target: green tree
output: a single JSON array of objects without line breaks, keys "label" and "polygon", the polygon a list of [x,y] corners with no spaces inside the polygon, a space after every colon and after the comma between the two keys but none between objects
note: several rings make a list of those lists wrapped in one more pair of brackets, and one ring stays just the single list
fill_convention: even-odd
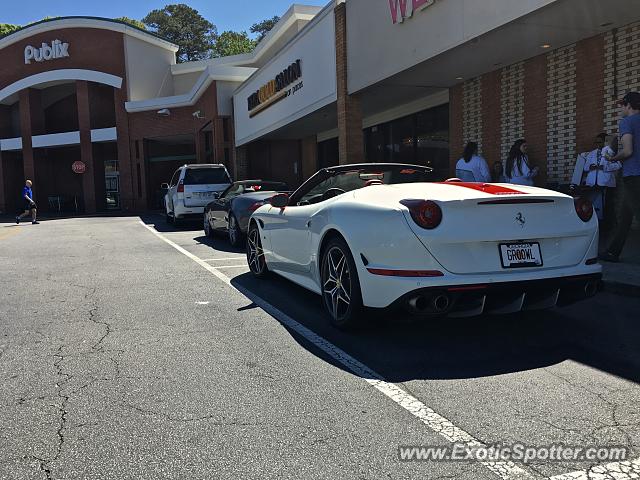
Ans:
[{"label": "green tree", "polygon": [[214,56],[218,57],[222,57],[241,54],[250,52],[255,48],[256,42],[250,39],[246,31],[239,32],[229,31],[225,31],[220,34],[216,40],[214,48]]},{"label": "green tree", "polygon": [[172,4],[158,10],[152,10],[142,21],[151,30],[179,46],[177,54],[177,62],[200,60],[210,57],[217,37],[217,31],[215,26],[199,14],[198,11],[184,4]]},{"label": "green tree", "polygon": [[11,24],[1,23],[0,24],[0,37],[2,37],[11,33],[21,28],[20,26]]},{"label": "green tree", "polygon": [[250,32],[256,34],[257,34],[256,42],[259,43],[264,37],[276,24],[280,19],[279,15],[273,17],[254,24],[250,27]]},{"label": "green tree", "polygon": [[141,21],[129,18],[129,17],[124,16],[122,17],[115,18],[115,20],[126,23],[143,30],[146,30],[146,25]]}]

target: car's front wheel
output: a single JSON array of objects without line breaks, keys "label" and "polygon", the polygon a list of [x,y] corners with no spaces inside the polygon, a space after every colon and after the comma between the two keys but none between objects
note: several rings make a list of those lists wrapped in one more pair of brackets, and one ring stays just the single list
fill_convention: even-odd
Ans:
[{"label": "car's front wheel", "polygon": [[268,270],[262,246],[260,232],[256,224],[252,223],[250,226],[247,237],[246,248],[247,261],[251,272],[255,277],[262,278],[268,274]]},{"label": "car's front wheel", "polygon": [[238,222],[234,214],[229,212],[228,227],[228,239],[231,246],[235,247],[239,247],[241,244],[243,239],[243,235]]},{"label": "car's front wheel", "polygon": [[323,304],[330,316],[331,323],[339,329],[349,329],[357,326],[361,318],[363,308],[361,291],[356,266],[347,243],[341,238],[337,237],[329,241],[323,251],[321,271]]}]

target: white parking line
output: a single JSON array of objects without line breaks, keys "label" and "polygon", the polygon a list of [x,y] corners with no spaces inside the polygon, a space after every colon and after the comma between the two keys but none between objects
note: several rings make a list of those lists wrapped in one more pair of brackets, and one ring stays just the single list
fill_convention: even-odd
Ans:
[{"label": "white parking line", "polygon": [[242,260],[246,259],[246,255],[240,255],[236,257],[215,258],[208,259],[204,259],[202,260],[206,262],[221,261],[238,260]]},{"label": "white parking line", "polygon": [[246,263],[242,265],[217,265],[214,267],[220,269],[233,268],[248,268],[248,266]]},{"label": "white parking line", "polygon": [[640,458],[632,461],[620,462],[612,463],[604,465],[596,466],[587,471],[577,471],[551,477],[550,480],[628,480],[640,478]]},{"label": "white parking line", "polygon": [[[234,288],[283,325],[297,333],[336,360],[350,371],[362,378],[373,387],[417,418],[430,429],[450,442],[463,443],[470,449],[486,445],[429,407],[394,383],[386,382],[382,376],[325,339],[312,331],[252,292],[239,285],[232,285],[230,278],[215,268],[165,237],[153,228],[140,221],[142,225],[159,238],[201,266],[228,285]],[[627,462],[596,467],[587,472],[580,471],[552,477],[548,480],[602,480],[606,479],[629,480],[640,478],[640,460],[632,462]],[[484,466],[503,480],[531,480],[540,478],[540,476],[512,462],[498,462],[480,461]],[[620,477],[615,473],[618,465],[621,472],[628,472],[632,474],[622,473]],[[607,474],[600,473],[600,468]]]}]

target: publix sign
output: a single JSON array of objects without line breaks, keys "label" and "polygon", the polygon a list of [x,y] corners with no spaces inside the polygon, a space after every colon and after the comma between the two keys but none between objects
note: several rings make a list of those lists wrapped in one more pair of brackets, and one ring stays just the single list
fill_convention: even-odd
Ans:
[{"label": "publix sign", "polygon": [[69,57],[69,44],[62,42],[59,40],[53,40],[50,45],[43,42],[41,47],[26,46],[24,52],[24,58],[25,64],[30,64],[33,60],[37,62],[47,61],[60,58]]},{"label": "publix sign", "polygon": [[403,22],[405,19],[413,16],[414,12],[422,10],[432,5],[436,0],[388,0],[391,13],[392,21],[395,24]]}]

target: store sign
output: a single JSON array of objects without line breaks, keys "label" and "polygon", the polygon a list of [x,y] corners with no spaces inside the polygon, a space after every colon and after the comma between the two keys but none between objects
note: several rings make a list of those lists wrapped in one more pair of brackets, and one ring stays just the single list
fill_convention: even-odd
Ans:
[{"label": "store sign", "polygon": [[414,12],[422,10],[432,5],[436,0],[388,0],[390,8],[393,24],[402,23],[406,18],[410,18],[413,16]]},{"label": "store sign", "polygon": [[74,161],[72,165],[72,171],[77,174],[84,174],[86,170],[86,166],[84,162],[80,161]]},{"label": "store sign", "polygon": [[302,82],[296,85],[292,88],[287,88],[302,77],[301,60],[297,60],[277,75],[275,78],[264,85],[257,91],[248,97],[247,102],[249,113],[249,117],[251,118],[283,99],[295,93],[302,88]]},{"label": "store sign", "polygon": [[40,48],[29,46],[25,47],[24,54],[24,58],[25,64],[31,64],[32,59],[39,62],[62,58],[69,57],[69,44],[61,42],[60,40],[53,40],[50,45],[43,42]]}]

